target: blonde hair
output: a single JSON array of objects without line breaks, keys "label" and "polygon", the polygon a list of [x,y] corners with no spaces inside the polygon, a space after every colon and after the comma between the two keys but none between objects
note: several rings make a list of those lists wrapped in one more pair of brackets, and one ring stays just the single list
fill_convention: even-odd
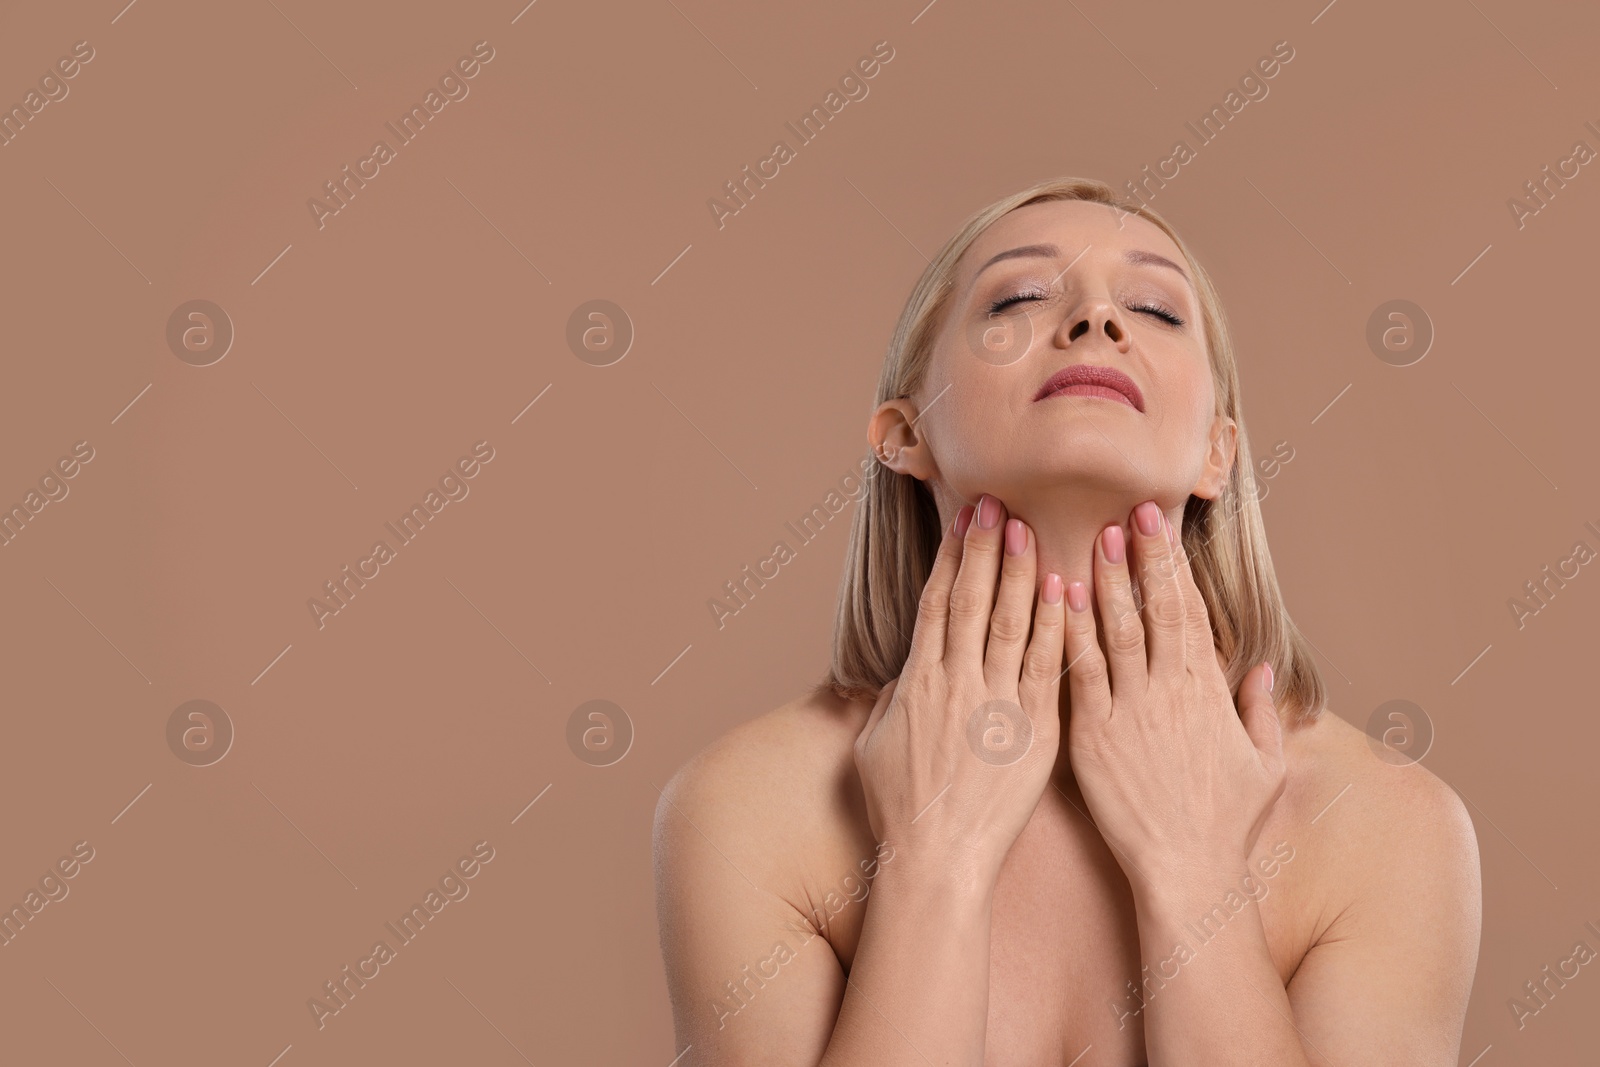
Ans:
[{"label": "blonde hair", "polygon": [[[1253,462],[1242,416],[1235,354],[1222,307],[1210,278],[1172,227],[1151,209],[1120,197],[1106,182],[1062,176],[998,200],[972,215],[931,261],[909,296],[887,350],[873,405],[910,395],[922,383],[953,288],[956,262],[983,231],[1008,212],[1039,201],[1080,200],[1099,203],[1148,220],[1166,233],[1183,253],[1198,291],[1219,413],[1237,423],[1237,454],[1224,491],[1216,501],[1191,495],[1184,508],[1181,534],[1194,576],[1208,608],[1215,644],[1223,659],[1230,692],[1235,693],[1247,672],[1263,659],[1274,667],[1274,702],[1293,726],[1313,721],[1326,706],[1327,688],[1311,656],[1312,648],[1287,614],[1269,553],[1253,475]],[[874,461],[866,492],[854,513],[836,614],[830,667],[813,692],[843,699],[872,698],[904,669],[921,597],[942,536],[942,524],[932,492],[919,480]]]}]

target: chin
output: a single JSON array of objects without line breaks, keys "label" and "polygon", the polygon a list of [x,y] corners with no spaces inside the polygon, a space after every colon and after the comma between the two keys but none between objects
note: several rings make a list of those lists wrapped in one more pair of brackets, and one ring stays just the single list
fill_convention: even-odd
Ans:
[{"label": "chin", "polygon": [[1087,455],[1085,451],[1048,457],[1036,456],[1041,462],[1024,469],[1012,467],[996,471],[966,499],[976,500],[981,492],[989,492],[996,496],[1011,510],[1026,511],[1029,504],[1057,499],[1064,493],[1084,493],[1119,499],[1149,492],[1141,487],[1145,482],[1127,460],[1108,448],[1104,454]]},{"label": "chin", "polygon": [[1144,436],[1117,431],[1119,428],[1076,423],[1069,426],[1053,427],[1049,433],[1030,433],[1014,440],[1013,466],[1022,462],[1033,472],[1087,477],[1110,475],[1130,484],[1141,482],[1154,472]]}]

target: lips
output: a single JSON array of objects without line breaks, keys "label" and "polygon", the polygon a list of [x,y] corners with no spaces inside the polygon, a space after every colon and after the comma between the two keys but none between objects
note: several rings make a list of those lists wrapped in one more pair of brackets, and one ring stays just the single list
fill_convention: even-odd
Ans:
[{"label": "lips", "polygon": [[1080,364],[1067,367],[1055,373],[1041,386],[1034,398],[1035,402],[1057,394],[1076,395],[1099,395],[1124,401],[1140,412],[1144,411],[1143,398],[1136,384],[1126,375],[1110,367]]}]

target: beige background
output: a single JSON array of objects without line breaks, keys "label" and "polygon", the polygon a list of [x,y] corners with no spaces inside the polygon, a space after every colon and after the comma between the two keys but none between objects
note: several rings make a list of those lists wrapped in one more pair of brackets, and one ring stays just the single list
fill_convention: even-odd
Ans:
[{"label": "beige background", "polygon": [[[1506,202],[1600,123],[1599,10],[1576,4],[1236,3],[1155,10],[1110,3],[743,6],[720,2],[383,4],[110,2],[13,6],[0,33],[0,102],[16,102],[81,39],[96,55],[0,154],[6,210],[0,504],[17,502],[81,439],[96,455],[0,554],[6,691],[0,903],[16,903],[80,840],[95,856],[0,954],[4,1060],[71,1064],[669,1063],[676,1055],[656,936],[649,845],[657,789],[689,755],[733,725],[788,700],[822,671],[847,526],[831,526],[719,632],[706,603],[855,465],[888,331],[926,257],[978,206],[1038,179],[1068,173],[1122,183],[1156,162],[1281,39],[1295,58],[1155,199],[1215,274],[1240,345],[1248,424],[1259,453],[1284,440],[1295,452],[1263,504],[1290,610],[1323,654],[1335,711],[1360,726],[1387,699],[1416,701],[1437,731],[1425,763],[1470,799],[1483,855],[1485,923],[1461,1063],[1593,1063],[1600,982],[1589,967],[1520,1032],[1505,1002],[1600,920],[1593,667],[1600,579],[1587,566],[1519,631],[1506,602],[1600,524],[1595,438],[1594,251],[1600,180],[1589,165],[1519,230]],[[320,630],[306,604],[481,439],[496,451],[458,500]],[[306,1002],[482,840],[496,858],[321,1031]],[[895,58],[721,231],[705,204],[883,39]],[[306,205],[479,40],[495,58],[320,231]],[[1438,334],[1421,363],[1389,366],[1366,345],[1368,316],[1393,298],[1419,303]],[[619,304],[638,334],[620,363],[588,366],[566,346],[568,316],[592,298]],[[166,346],[168,316],[197,297],[220,304],[237,333],[221,362],[191,367]],[[590,767],[567,747],[568,716],[596,697],[622,706],[636,734],[620,763]],[[237,733],[222,761],[196,768],[167,747],[167,719],[191,698],[221,705]]]}]

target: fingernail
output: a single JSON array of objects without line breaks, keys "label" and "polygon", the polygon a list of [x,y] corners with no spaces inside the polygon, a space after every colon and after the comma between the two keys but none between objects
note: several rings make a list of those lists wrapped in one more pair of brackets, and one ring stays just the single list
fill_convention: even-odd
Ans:
[{"label": "fingernail", "polygon": [[1006,523],[1005,536],[1005,550],[1008,555],[1019,556],[1025,551],[1027,544],[1027,535],[1025,526],[1020,520],[1011,519]]},{"label": "fingernail", "polygon": [[1107,561],[1114,564],[1124,563],[1125,557],[1125,550],[1124,535],[1119,525],[1113,525],[1106,529],[1102,538],[1103,550]]},{"label": "fingernail", "polygon": [[1161,513],[1155,502],[1147,501],[1137,506],[1134,511],[1136,522],[1141,532],[1147,536],[1153,536],[1160,531],[1161,521]]},{"label": "fingernail", "polygon": [[984,529],[991,529],[995,527],[999,520],[1000,509],[999,500],[985,493],[980,499],[978,511],[979,526]]},{"label": "fingernail", "polygon": [[974,509],[972,505],[963,505],[958,511],[955,521],[954,530],[957,538],[963,538],[973,517]]},{"label": "fingernail", "polygon": [[1177,544],[1177,535],[1176,528],[1167,523],[1167,538],[1171,546],[1175,548]]},{"label": "fingernail", "polygon": [[1074,581],[1066,587],[1066,596],[1069,607],[1074,611],[1079,612],[1086,611],[1088,606],[1087,590],[1085,584],[1079,581]]},{"label": "fingernail", "polygon": [[1265,665],[1265,683],[1270,693],[1274,686],[1274,674],[1270,662]]},{"label": "fingernail", "polygon": [[1045,576],[1042,589],[1042,598],[1045,603],[1053,605],[1061,603],[1063,592],[1063,585],[1061,577],[1053,571]]}]

